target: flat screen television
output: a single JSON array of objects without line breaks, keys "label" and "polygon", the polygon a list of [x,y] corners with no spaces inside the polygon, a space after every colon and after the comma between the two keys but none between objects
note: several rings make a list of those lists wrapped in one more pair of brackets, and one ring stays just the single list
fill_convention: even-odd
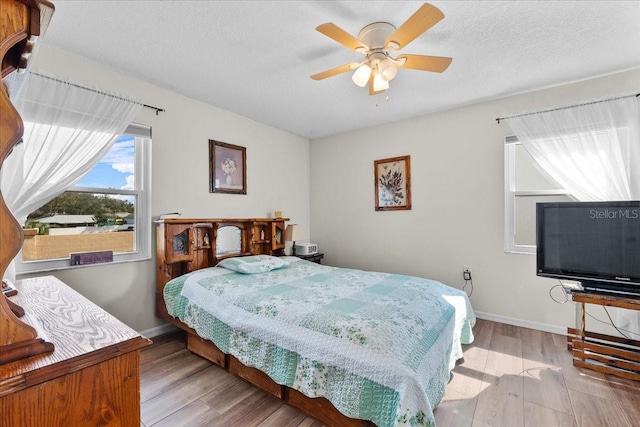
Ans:
[{"label": "flat screen television", "polygon": [[608,202],[574,202],[536,203],[537,276],[579,281],[584,289],[595,291],[619,293],[640,296],[640,201],[612,201]]}]

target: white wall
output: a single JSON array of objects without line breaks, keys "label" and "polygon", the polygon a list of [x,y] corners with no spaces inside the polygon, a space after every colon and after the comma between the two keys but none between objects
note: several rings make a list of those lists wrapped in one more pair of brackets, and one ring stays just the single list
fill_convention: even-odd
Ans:
[{"label": "white wall", "polygon": [[[402,273],[432,278],[461,288],[463,264],[472,264],[475,289],[471,299],[475,310],[489,318],[561,332],[573,322],[573,306],[553,303],[547,293],[555,281],[535,277],[535,256],[508,254],[503,252],[503,141],[511,132],[506,124],[497,124],[494,118],[611,95],[638,91],[639,70],[516,96],[321,139],[312,142],[129,77],[99,67],[42,44],[32,69],[137,97],[145,103],[167,109],[158,115],[145,108],[136,121],[153,127],[152,216],[177,211],[188,217],[246,217],[265,216],[277,209],[312,232],[310,240],[319,244],[327,264]],[[163,323],[154,316],[155,260],[123,264],[94,266],[52,273],[138,331],[147,330]],[[411,154],[413,207],[412,211],[374,212],[373,160]],[[247,147],[247,196],[208,193],[208,139],[214,139]]]},{"label": "white wall", "polygon": [[[548,291],[558,281],[535,277],[535,255],[508,254],[503,251],[504,200],[503,185],[503,139],[512,132],[505,123],[497,124],[495,119],[525,111],[534,111],[619,94],[637,92],[640,70],[627,72],[469,106],[394,123],[311,141],[311,241],[318,243],[327,264],[413,275],[435,279],[456,287],[462,287],[462,264],[472,264],[474,289],[471,299],[474,309],[485,317],[540,329],[561,332],[574,323],[574,310],[571,304],[558,305],[549,298]],[[374,211],[373,160],[402,155],[411,155],[412,211]]]},{"label": "white wall", "polygon": [[[135,122],[152,126],[152,215],[155,220],[162,213],[181,212],[184,217],[261,217],[272,216],[274,210],[280,210],[294,222],[310,227],[309,168],[309,141],[305,139],[194,100],[150,84],[113,72],[49,47],[44,43],[38,51],[32,70],[50,73],[83,84],[136,97],[144,103],[166,109],[157,116],[153,110],[144,108]],[[154,315],[155,293],[155,259],[148,261],[109,265],[101,265],[49,273],[56,276],[136,330],[142,331],[164,324]],[[209,194],[208,139],[215,139],[247,148],[247,195]]]}]

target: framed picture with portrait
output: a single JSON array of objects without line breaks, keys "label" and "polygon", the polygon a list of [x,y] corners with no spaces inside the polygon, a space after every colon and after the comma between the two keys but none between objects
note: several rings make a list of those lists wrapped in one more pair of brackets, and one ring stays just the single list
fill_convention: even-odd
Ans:
[{"label": "framed picture with portrait", "polygon": [[218,193],[247,194],[246,177],[246,149],[247,148],[209,139],[210,180],[210,193]]},{"label": "framed picture with portrait", "polygon": [[374,160],[375,196],[375,211],[400,210],[411,210],[411,204],[410,160],[410,155],[378,160]]}]

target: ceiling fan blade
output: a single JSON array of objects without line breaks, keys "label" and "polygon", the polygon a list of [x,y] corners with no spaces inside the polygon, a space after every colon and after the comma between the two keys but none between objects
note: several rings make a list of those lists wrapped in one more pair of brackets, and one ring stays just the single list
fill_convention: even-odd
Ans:
[{"label": "ceiling fan blade", "polygon": [[397,50],[402,48],[408,44],[420,35],[444,18],[444,14],[435,6],[425,3],[403,24],[386,40],[385,45]]},{"label": "ceiling fan blade", "polygon": [[[353,70],[353,63],[343,65],[309,76],[315,80],[320,80]],[[354,63],[357,64],[359,63]]]},{"label": "ceiling fan blade", "polygon": [[355,50],[368,50],[368,47],[366,45],[356,38],[332,23],[325,23],[318,26],[316,30],[350,49]]},{"label": "ceiling fan blade", "polygon": [[405,54],[407,55],[401,55],[396,58],[397,61],[405,60],[401,67],[406,68],[424,71],[428,71],[441,73],[447,69],[452,61],[452,58],[447,57],[429,56]]}]

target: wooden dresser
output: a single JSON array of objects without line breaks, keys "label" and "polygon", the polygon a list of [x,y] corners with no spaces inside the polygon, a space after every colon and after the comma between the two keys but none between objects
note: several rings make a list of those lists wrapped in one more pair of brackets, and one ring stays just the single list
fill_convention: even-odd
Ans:
[{"label": "wooden dresser", "polygon": [[55,351],[0,365],[0,426],[14,427],[23,426],[43,427],[48,426],[140,426],[140,389],[139,350],[151,342],[52,276],[22,280],[15,283],[19,293],[10,299],[22,306],[26,313],[21,319],[37,329],[40,336],[55,346]]},{"label": "wooden dresser", "polygon": [[[97,426],[140,426],[140,393],[139,350],[151,342],[55,278],[50,276],[24,280],[16,283],[18,294],[9,298],[0,293],[0,427]],[[9,99],[9,93],[16,93],[28,71],[35,45],[43,34],[55,7],[46,0],[0,0],[0,78],[0,165],[24,134],[22,120]],[[10,212],[0,193],[0,278],[22,246],[22,228]]]}]

